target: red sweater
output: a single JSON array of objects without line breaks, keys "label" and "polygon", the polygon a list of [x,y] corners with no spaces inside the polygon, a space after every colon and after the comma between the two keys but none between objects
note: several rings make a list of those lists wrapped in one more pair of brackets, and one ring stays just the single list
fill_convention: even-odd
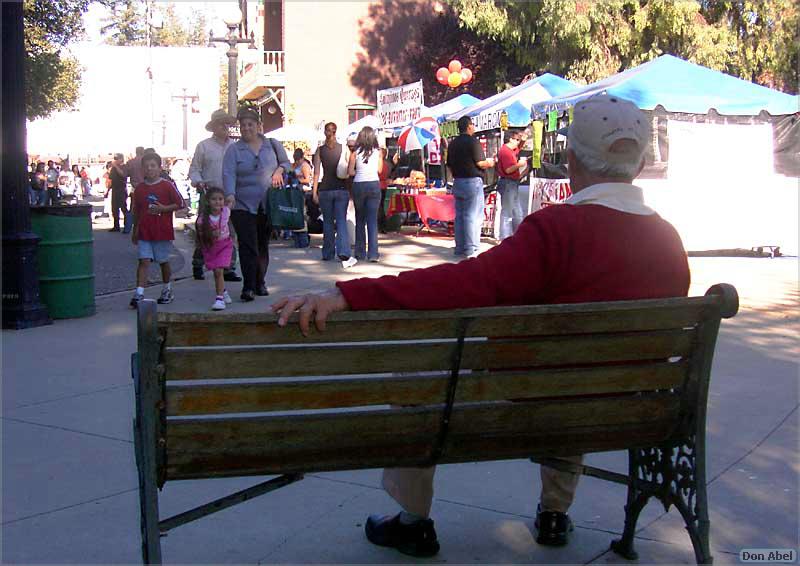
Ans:
[{"label": "red sweater", "polygon": [[486,306],[571,303],[687,296],[690,279],[687,257],[679,236],[673,226],[655,214],[646,216],[622,212],[602,206],[585,204],[548,207],[527,217],[514,235],[476,258],[374,279],[366,278],[336,283],[352,310],[398,309],[432,310]]}]

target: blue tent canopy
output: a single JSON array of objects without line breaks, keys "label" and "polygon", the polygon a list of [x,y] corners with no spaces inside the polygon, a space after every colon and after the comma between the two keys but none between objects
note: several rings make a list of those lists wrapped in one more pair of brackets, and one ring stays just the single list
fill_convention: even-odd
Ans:
[{"label": "blue tent canopy", "polygon": [[651,110],[659,105],[669,112],[707,114],[712,108],[720,114],[741,116],[756,115],[764,111],[774,116],[792,114],[800,111],[798,96],[793,96],[765,87],[668,55],[664,55],[649,62],[562,95],[557,95],[548,100],[537,101],[532,104],[530,115],[536,117],[553,110],[561,111],[590,96],[605,92],[633,102],[641,109]]},{"label": "blue tent canopy", "polygon": [[426,108],[428,113],[438,120],[449,114],[453,113],[480,102],[480,99],[468,93],[465,93],[434,106]]},{"label": "blue tent canopy", "polygon": [[508,116],[509,126],[516,127],[526,126],[530,121],[530,108],[531,104],[570,92],[576,89],[578,85],[558,76],[547,73],[478,102],[459,111],[453,112],[446,115],[446,120],[456,120],[463,116],[478,117],[475,121],[477,129],[482,130],[497,127],[495,123],[501,112],[505,111]]}]

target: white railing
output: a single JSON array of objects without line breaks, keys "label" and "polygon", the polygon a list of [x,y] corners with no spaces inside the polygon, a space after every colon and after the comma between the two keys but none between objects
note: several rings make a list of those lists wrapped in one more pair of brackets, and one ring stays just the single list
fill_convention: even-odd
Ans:
[{"label": "white railing", "polygon": [[285,51],[263,51],[263,61],[264,67],[263,71],[266,73],[285,73]]},{"label": "white railing", "polygon": [[256,51],[248,53],[243,60],[237,89],[240,97],[247,96],[253,91],[262,87],[279,87],[284,86],[285,62],[285,51]]}]

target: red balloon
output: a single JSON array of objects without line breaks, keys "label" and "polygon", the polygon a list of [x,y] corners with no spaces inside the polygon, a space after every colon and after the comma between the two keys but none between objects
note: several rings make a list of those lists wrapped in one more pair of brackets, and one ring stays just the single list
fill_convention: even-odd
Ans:
[{"label": "red balloon", "polygon": [[462,80],[462,84],[464,84],[468,83],[472,80],[473,76],[472,72],[470,69],[466,68],[462,68],[461,72],[460,72]]},{"label": "red balloon", "polygon": [[448,86],[448,80],[449,74],[448,76],[442,77],[438,79],[437,79],[439,83],[446,86],[447,84]]},{"label": "red balloon", "polygon": [[449,75],[449,70],[445,67],[440,67],[436,73],[436,77],[437,81],[443,84],[447,84],[447,79]]},{"label": "red balloon", "polygon": [[450,61],[448,68],[448,70],[452,73],[458,73],[462,70],[462,65],[459,61],[454,59],[454,60]]}]

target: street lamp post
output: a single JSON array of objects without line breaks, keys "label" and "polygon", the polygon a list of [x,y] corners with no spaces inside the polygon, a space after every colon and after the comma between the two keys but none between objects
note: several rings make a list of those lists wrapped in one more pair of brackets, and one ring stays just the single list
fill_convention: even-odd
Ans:
[{"label": "street lamp post", "polygon": [[[183,129],[182,146],[185,152],[188,148],[188,117],[187,115],[188,101],[191,101],[192,105],[200,98],[196,95],[187,95],[187,89],[183,87],[183,95],[173,95],[171,99],[178,99],[182,100],[183,122]],[[195,113],[194,105],[191,112]]]},{"label": "street lamp post", "polygon": [[1,39],[3,56],[2,75],[2,279],[2,328],[23,329],[51,323],[47,310],[40,300],[39,280],[37,270],[37,245],[40,239],[31,229],[29,206],[26,145],[26,119],[24,77],[25,54],[24,49],[23,10],[22,2],[2,2],[2,24]]},{"label": "street lamp post", "polygon": [[226,53],[228,57],[228,113],[235,117],[237,113],[237,101],[238,103],[237,91],[238,83],[236,65],[238,54],[237,45],[243,43],[249,44],[251,48],[255,48],[255,41],[253,37],[247,38],[240,37],[237,32],[237,28],[241,22],[242,16],[240,9],[236,8],[224,16],[223,20],[228,28],[228,33],[222,38],[210,36],[209,41],[212,42],[225,43],[230,47]]}]

